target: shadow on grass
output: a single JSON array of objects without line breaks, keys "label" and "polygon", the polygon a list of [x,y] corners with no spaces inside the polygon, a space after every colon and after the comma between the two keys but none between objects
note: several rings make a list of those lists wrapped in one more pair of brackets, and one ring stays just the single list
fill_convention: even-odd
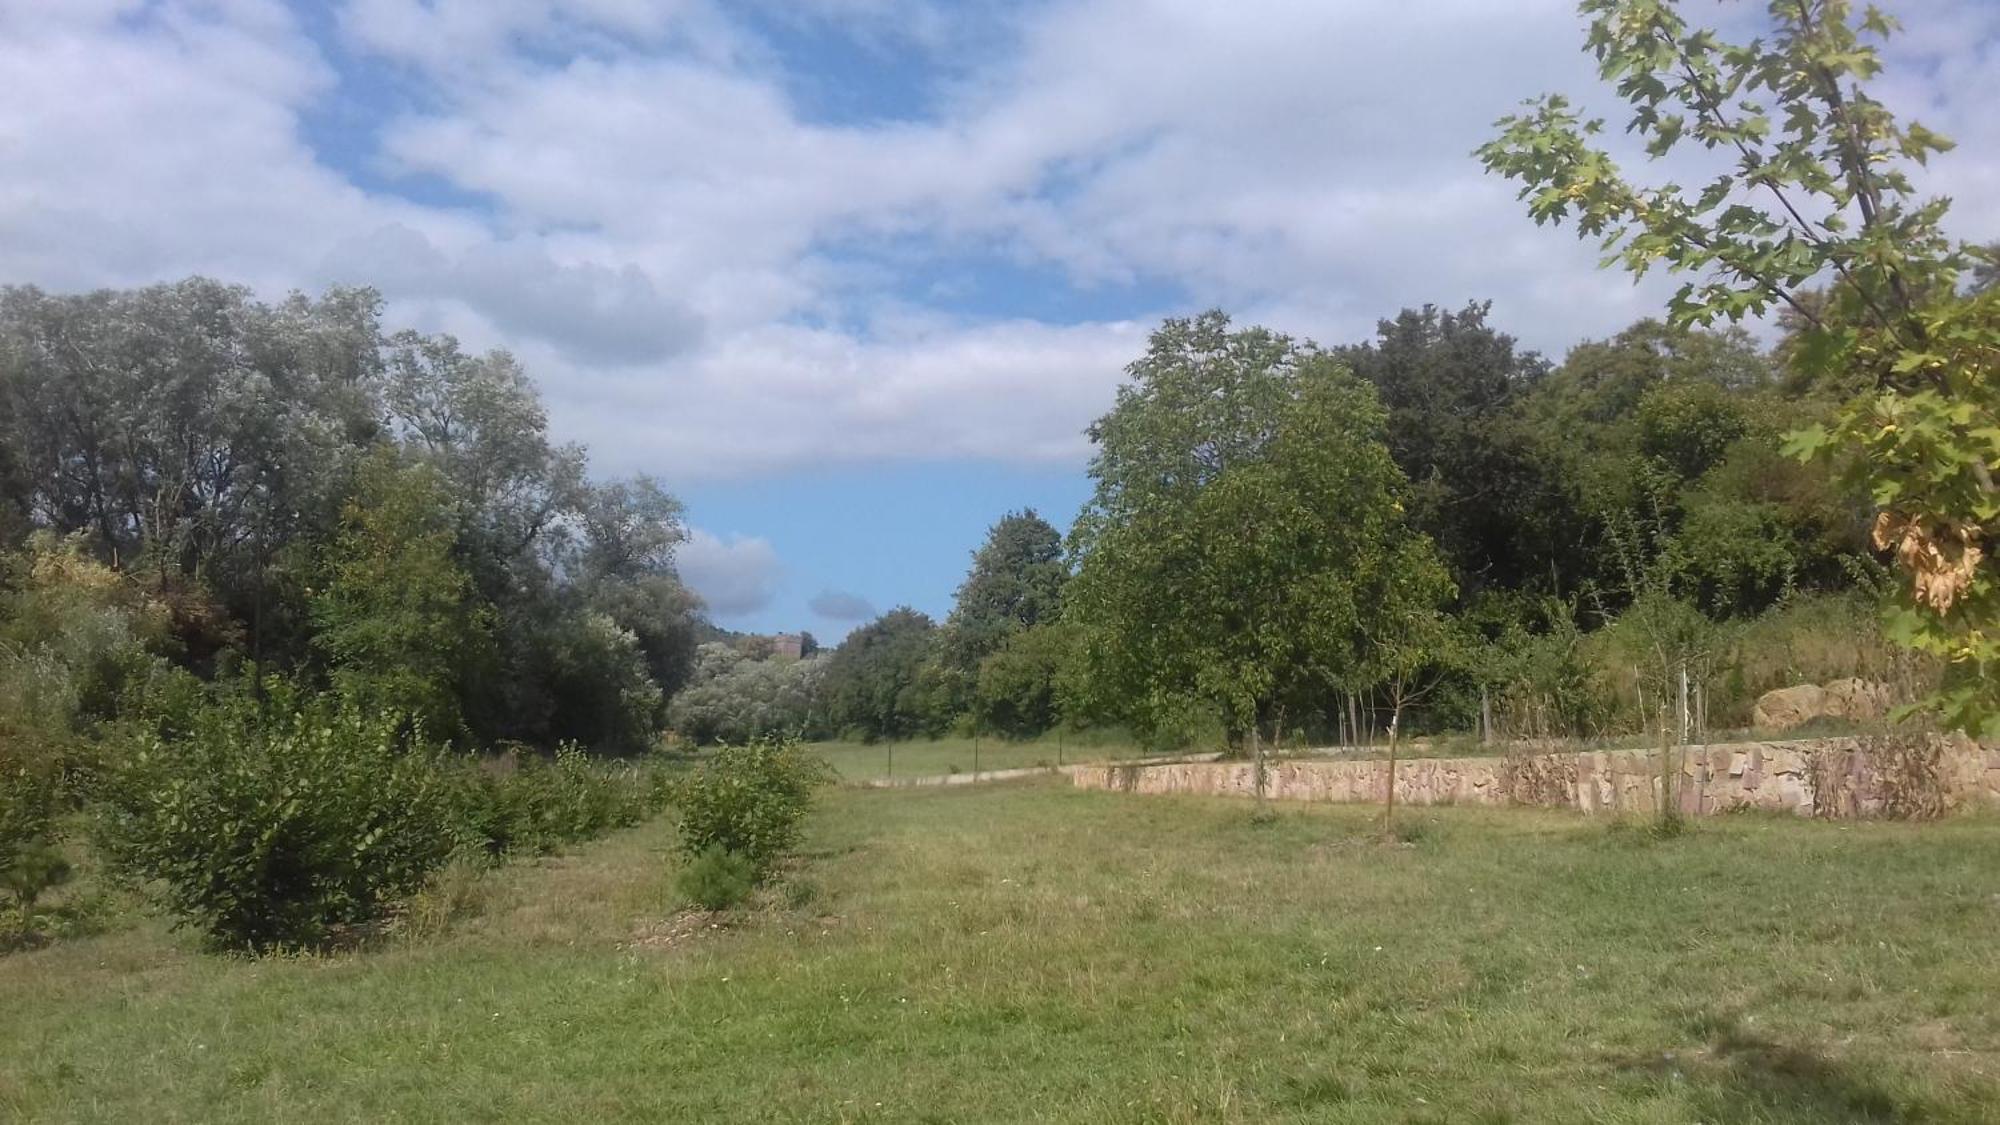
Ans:
[{"label": "shadow on grass", "polygon": [[1931,1106],[1902,1096],[1819,1051],[1778,1042],[1746,1030],[1736,1018],[1703,1014],[1693,1019],[1693,1030],[1707,1042],[1691,1056],[1671,1054],[1629,1065],[1629,1069],[1687,1083],[1687,1095],[1700,1120],[1794,1123],[1893,1123],[1932,1120]]}]

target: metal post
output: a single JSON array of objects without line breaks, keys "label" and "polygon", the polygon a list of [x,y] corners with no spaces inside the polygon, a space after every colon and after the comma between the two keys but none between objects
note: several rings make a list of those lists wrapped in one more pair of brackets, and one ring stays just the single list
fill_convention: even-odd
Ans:
[{"label": "metal post", "polygon": [[973,775],[973,781],[976,783],[979,779],[980,767],[979,769],[980,749],[980,728],[975,724],[974,766]]}]

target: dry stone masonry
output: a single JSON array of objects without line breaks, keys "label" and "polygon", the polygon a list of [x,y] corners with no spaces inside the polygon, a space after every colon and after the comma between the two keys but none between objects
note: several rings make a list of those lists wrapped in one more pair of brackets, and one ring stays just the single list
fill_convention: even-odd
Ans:
[{"label": "dry stone masonry", "polygon": [[[1677,800],[1683,814],[1704,815],[1746,808],[1810,815],[1857,816],[1951,810],[1974,805],[2000,805],[2000,751],[1983,749],[1964,740],[1936,738],[1917,744],[1919,763],[1912,768],[1908,752],[1892,753],[1882,742],[1848,737],[1676,748]],[[1654,812],[1661,801],[1660,750],[1522,753],[1496,757],[1406,759],[1397,764],[1397,800],[1412,805],[1527,805],[1574,808],[1587,812]],[[1254,767],[1247,761],[1071,767],[1067,770],[1076,786],[1149,794],[1254,795]],[[1267,767],[1267,794],[1274,799],[1331,802],[1382,802],[1388,763],[1379,760],[1286,760]]]}]

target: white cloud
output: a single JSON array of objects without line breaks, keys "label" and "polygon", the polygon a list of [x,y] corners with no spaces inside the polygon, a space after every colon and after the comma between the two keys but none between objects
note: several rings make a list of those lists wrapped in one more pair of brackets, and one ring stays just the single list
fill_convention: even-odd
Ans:
[{"label": "white cloud", "polygon": [[690,528],[689,537],[676,551],[676,566],[684,583],[702,597],[712,615],[724,619],[752,614],[770,605],[783,570],[776,552],[767,539],[730,534],[724,538],[699,528]]},{"label": "white cloud", "polygon": [[616,379],[565,367],[560,356],[524,354],[550,394],[555,424],[590,444],[600,463],[619,472],[668,465],[671,479],[738,476],[825,464],[970,459],[1048,464],[1080,464],[1088,451],[1083,427],[1109,406],[1124,365],[1143,348],[1146,326],[1129,323],[1058,326],[1023,321],[903,331],[864,341],[842,332],[773,325],[714,341],[671,381],[636,373]]},{"label": "white cloud", "polygon": [[350,0],[340,11],[340,28],[357,46],[444,78],[465,79],[489,70],[496,61],[505,62],[515,43],[527,41],[580,54],[621,54],[634,47],[657,46],[672,36],[729,54],[737,37],[704,0],[380,0]]},{"label": "white cloud", "polygon": [[[1522,97],[1557,87],[1602,113],[1619,103],[1593,81],[1570,0],[1214,4],[1203,0],[1074,0],[951,19],[928,0],[822,0],[761,10],[809,33],[847,27],[877,57],[930,51],[932,99],[908,119],[844,123],[815,114],[781,59],[734,10],[707,0],[350,0],[339,16],[340,49],[376,56],[412,86],[411,107],[379,123],[379,151],[325,154],[306,144],[303,121],[330,100],[357,97],[287,8],[269,1],[51,4],[0,1],[0,161],[0,278],[68,289],[209,272],[275,293],[289,286],[368,280],[385,290],[392,319],[518,350],[541,381],[562,436],[590,441],[602,466],[688,479],[868,460],[966,458],[1080,464],[1083,430],[1142,346],[1148,317],[1191,308],[1142,308],[1137,322],[971,316],[924,308],[951,288],[911,284],[896,271],[992,255],[1081,284],[1143,282],[1323,341],[1355,340],[1404,305],[1494,297],[1496,323],[1549,352],[1657,311],[1669,282],[1597,272],[1595,248],[1527,221],[1509,185],[1484,177],[1469,152]],[[1907,0],[1884,96],[1962,142],[1923,181],[1957,196],[1960,234],[2000,238],[2000,8],[1975,0]],[[492,208],[429,206],[357,185],[431,176]]]},{"label": "white cloud", "polygon": [[827,589],[809,600],[808,607],[815,615],[830,621],[844,624],[867,621],[877,616],[877,611],[867,599],[851,592]]},{"label": "white cloud", "polygon": [[518,240],[476,242],[454,258],[418,232],[396,223],[338,243],[318,270],[326,279],[349,284],[371,284],[409,300],[457,300],[516,337],[534,337],[586,362],[613,365],[664,360],[693,344],[701,332],[701,319],[683,304],[660,293],[650,277],[630,264],[614,267],[587,260],[565,265],[554,261],[543,243]]}]

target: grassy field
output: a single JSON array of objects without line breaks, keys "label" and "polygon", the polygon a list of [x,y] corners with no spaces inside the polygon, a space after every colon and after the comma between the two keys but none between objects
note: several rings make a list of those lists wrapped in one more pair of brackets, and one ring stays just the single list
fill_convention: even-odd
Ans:
[{"label": "grassy field", "polygon": [[852,781],[886,777],[914,777],[973,772],[976,760],[979,772],[1143,756],[1145,752],[1129,740],[1093,731],[1083,737],[1049,735],[1029,741],[1009,741],[988,737],[977,740],[963,736],[868,744],[844,741],[810,743],[811,749],[831,763],[844,779]]},{"label": "grassy field", "polygon": [[1459,809],[1413,816],[1414,843],[1378,844],[1366,809],[1287,806],[1274,824],[1253,825],[1244,802],[1109,795],[1038,781],[961,789],[829,792],[801,867],[760,906],[719,925],[675,910],[669,824],[655,821],[561,859],[500,870],[476,889],[482,907],[437,936],[339,955],[254,962],[201,955],[156,922],[0,958],[0,1118],[34,1120],[904,1121],[1783,1122],[2000,1121],[2000,822],[1973,819],[1926,827],[1721,817],[1672,840],[1558,813]]}]

